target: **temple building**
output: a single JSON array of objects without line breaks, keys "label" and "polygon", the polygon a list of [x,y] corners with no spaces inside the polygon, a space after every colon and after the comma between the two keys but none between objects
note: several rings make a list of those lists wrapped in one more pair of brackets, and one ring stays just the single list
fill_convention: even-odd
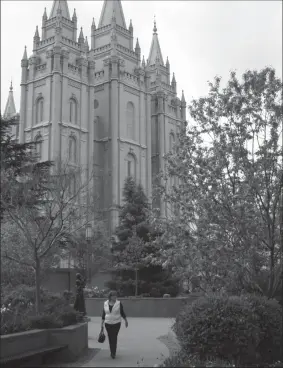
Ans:
[{"label": "temple building", "polygon": [[[126,22],[120,0],[106,0],[103,5],[99,21],[95,23],[96,13],[90,26],[90,39],[86,38],[79,24],[75,8],[71,17],[67,0],[57,0],[53,2],[49,17],[45,8],[42,18],[41,33],[37,25],[34,36],[32,53],[25,48],[21,62],[22,70],[20,116],[18,137],[20,142],[40,141],[40,152],[42,160],[68,159],[71,166],[85,168],[94,173],[93,191],[99,196],[99,208],[112,231],[118,223],[118,209],[122,202],[122,194],[125,178],[131,176],[142,185],[148,198],[152,201],[152,188],[155,175],[164,168],[163,156],[173,148],[179,130],[186,122],[186,103],[183,92],[182,97],[177,97],[177,85],[175,75],[171,73],[169,59],[164,59],[161,50],[156,22],[154,22],[151,46],[146,61],[143,56],[138,39],[134,39],[134,28],[131,20]],[[5,115],[15,113],[12,86],[6,108]],[[163,203],[156,203],[165,217],[167,210]]]}]

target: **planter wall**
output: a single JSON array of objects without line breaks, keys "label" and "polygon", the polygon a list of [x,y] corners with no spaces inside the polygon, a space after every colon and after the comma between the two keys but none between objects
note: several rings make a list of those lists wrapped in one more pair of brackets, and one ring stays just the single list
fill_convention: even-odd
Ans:
[{"label": "planter wall", "polygon": [[[123,304],[125,312],[128,317],[153,317],[174,318],[182,307],[184,303],[194,301],[198,296],[199,295],[185,297],[169,298],[118,298]],[[103,305],[105,299],[99,298],[85,298],[87,315],[95,317],[102,315]]]},{"label": "planter wall", "polygon": [[18,354],[24,353],[28,351],[44,348],[48,346],[48,330],[32,330],[23,332],[10,334],[1,336],[1,341],[0,354],[1,358],[4,358]]},{"label": "planter wall", "polygon": [[33,330],[1,336],[1,347],[0,354],[1,358],[12,356],[30,351],[57,345],[68,345],[67,349],[61,352],[56,353],[56,357],[59,360],[68,362],[77,359],[88,347],[88,325],[86,322],[62,328],[39,330]]},{"label": "planter wall", "polygon": [[63,328],[49,329],[48,332],[48,339],[49,345],[68,345],[68,348],[58,353],[56,353],[56,357],[60,360],[68,362],[69,361],[73,361],[79,357],[88,347],[88,323],[84,322],[76,325],[67,326]]}]

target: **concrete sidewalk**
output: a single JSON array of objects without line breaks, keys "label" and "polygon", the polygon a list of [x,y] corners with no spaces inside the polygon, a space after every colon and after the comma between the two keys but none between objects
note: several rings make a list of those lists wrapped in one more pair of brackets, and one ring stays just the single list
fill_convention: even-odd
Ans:
[{"label": "concrete sidewalk", "polygon": [[111,358],[109,348],[108,339],[102,344],[98,343],[97,340],[101,326],[101,318],[92,316],[88,326],[89,342],[89,348],[94,348],[101,349],[91,360],[80,366],[85,367],[152,367],[156,364],[160,364],[163,360],[169,356],[169,351],[165,344],[161,342],[158,338],[162,336],[170,336],[174,345],[174,336],[171,331],[171,327],[173,323],[173,319],[161,318],[128,318],[129,327],[126,329],[123,321],[119,334],[118,339],[117,355],[115,360]]}]

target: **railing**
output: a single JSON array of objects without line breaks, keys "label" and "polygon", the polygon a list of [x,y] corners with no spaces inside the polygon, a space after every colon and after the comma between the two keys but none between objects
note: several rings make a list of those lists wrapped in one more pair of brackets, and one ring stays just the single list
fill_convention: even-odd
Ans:
[{"label": "railing", "polygon": [[111,45],[112,44],[107,44],[107,45],[94,49],[94,53],[99,53],[104,51],[108,49],[110,49]]},{"label": "railing", "polygon": [[52,43],[55,41],[55,37],[53,36],[51,37],[50,37],[37,43],[37,47],[41,47]]}]

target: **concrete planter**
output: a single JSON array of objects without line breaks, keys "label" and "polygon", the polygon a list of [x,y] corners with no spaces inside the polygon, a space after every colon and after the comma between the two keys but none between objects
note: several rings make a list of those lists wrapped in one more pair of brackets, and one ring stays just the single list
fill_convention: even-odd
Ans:
[{"label": "concrete planter", "polygon": [[58,360],[67,362],[76,360],[88,347],[88,323],[84,322],[76,325],[67,326],[63,328],[48,329],[48,339],[49,345],[68,345],[68,348],[56,354]]},{"label": "concrete planter", "polygon": [[[123,304],[125,312],[128,317],[153,317],[174,318],[178,313],[182,307],[186,302],[193,302],[199,295],[193,295],[188,297],[166,298],[118,298]],[[94,317],[101,316],[105,299],[99,298],[87,298],[85,299],[87,315]]]},{"label": "concrete planter", "polygon": [[1,336],[0,358],[4,358],[34,350],[41,349],[56,345],[68,345],[67,349],[61,352],[58,352],[56,356],[60,360],[68,362],[74,360],[88,348],[88,324],[85,322],[79,324],[68,326],[62,328],[39,330],[33,330]]},{"label": "concrete planter", "polygon": [[29,351],[43,348],[48,346],[48,334],[47,330],[31,330],[27,331],[18,333],[9,334],[1,336],[0,357],[4,358],[18,354],[25,353]]}]

